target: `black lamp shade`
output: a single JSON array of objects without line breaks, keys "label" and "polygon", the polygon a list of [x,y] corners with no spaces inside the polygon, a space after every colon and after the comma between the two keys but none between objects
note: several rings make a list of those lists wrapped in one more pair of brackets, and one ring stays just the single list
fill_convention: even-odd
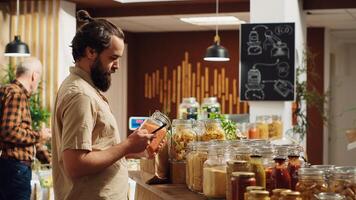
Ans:
[{"label": "black lamp shade", "polygon": [[207,48],[207,50],[204,59],[206,61],[229,61],[229,54],[227,49],[219,44],[215,42],[214,44]]},{"label": "black lamp shade", "polygon": [[5,54],[5,56],[12,56],[16,57],[21,56],[30,56],[29,48],[27,44],[22,42],[20,39],[20,36],[15,36],[15,39],[6,45]]}]

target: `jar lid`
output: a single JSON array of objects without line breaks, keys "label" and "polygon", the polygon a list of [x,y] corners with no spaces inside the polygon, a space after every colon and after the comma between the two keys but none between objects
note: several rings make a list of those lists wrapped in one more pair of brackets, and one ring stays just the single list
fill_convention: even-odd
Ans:
[{"label": "jar lid", "polygon": [[333,170],[335,167],[335,165],[311,165],[311,168],[313,168],[325,170]]},{"label": "jar lid", "polygon": [[227,164],[230,165],[246,165],[249,163],[247,161],[243,160],[231,160],[227,161]]},{"label": "jar lid", "polygon": [[295,191],[285,191],[281,192],[281,195],[284,196],[294,196],[294,197],[302,195],[299,193],[301,192]]},{"label": "jar lid", "polygon": [[316,197],[316,198],[320,200],[341,200],[345,199],[345,196],[342,195],[337,193],[327,192],[322,192],[324,193],[320,193],[314,196]]},{"label": "jar lid", "polygon": [[203,103],[216,103],[217,101],[217,97],[207,97],[203,99]]},{"label": "jar lid", "polygon": [[257,190],[265,190],[265,188],[261,186],[247,186],[246,189],[247,192]]},{"label": "jar lid", "polygon": [[282,193],[283,192],[289,192],[293,191],[289,189],[277,188],[278,189],[274,189],[273,188],[272,193],[277,195]]},{"label": "jar lid", "polygon": [[251,192],[250,190],[250,194],[253,196],[269,196],[269,192],[264,190],[252,190]]},{"label": "jar lid", "polygon": [[184,98],[183,97],[182,102],[187,103],[195,103],[196,102],[196,98],[194,97],[187,97],[189,98]]},{"label": "jar lid", "polygon": [[303,175],[309,176],[307,175],[314,176],[318,176],[318,175],[322,176],[324,175],[324,171],[320,169],[312,168],[301,168],[298,170],[298,174]]},{"label": "jar lid", "polygon": [[193,125],[194,121],[195,120],[189,119],[174,119],[172,122],[172,126],[181,125]]},{"label": "jar lid", "polygon": [[237,147],[233,150],[235,150],[235,153],[240,154],[238,153],[249,154],[253,151],[252,150],[250,147],[246,146],[239,146],[241,147]]},{"label": "jar lid", "polygon": [[240,177],[255,177],[255,173],[251,172],[232,172],[231,176],[235,177],[239,176]]}]

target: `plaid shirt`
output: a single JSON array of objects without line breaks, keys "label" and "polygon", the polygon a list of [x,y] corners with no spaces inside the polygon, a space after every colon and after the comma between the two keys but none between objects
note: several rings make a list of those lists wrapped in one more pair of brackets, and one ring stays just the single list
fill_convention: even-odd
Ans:
[{"label": "plaid shirt", "polygon": [[32,130],[31,124],[30,103],[30,94],[19,81],[15,80],[10,84],[6,85],[0,89],[0,149],[2,152],[0,156],[2,158],[16,159],[22,161],[34,161],[34,154],[43,163],[50,163],[50,157],[48,152],[39,141],[41,135],[37,132]]}]

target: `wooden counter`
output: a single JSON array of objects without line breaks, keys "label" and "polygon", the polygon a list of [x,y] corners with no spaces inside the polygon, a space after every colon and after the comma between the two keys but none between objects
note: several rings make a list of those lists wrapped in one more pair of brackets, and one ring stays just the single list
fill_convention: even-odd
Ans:
[{"label": "wooden counter", "polygon": [[135,200],[207,200],[207,198],[202,195],[193,192],[188,189],[185,184],[169,184],[153,185],[149,185],[145,183],[142,179],[139,171],[130,171],[129,173],[129,177],[135,181],[136,185]]}]

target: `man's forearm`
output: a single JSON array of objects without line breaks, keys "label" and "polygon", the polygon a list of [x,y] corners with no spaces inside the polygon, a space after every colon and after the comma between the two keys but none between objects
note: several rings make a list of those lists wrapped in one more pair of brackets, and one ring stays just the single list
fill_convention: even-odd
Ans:
[{"label": "man's forearm", "polygon": [[78,150],[68,149],[63,152],[63,157],[65,169],[68,176],[74,179],[93,174],[97,173],[101,171],[110,166],[122,158],[128,153],[129,147],[128,142],[124,141],[123,142],[105,150],[100,150],[100,151],[93,149],[93,151]]}]

